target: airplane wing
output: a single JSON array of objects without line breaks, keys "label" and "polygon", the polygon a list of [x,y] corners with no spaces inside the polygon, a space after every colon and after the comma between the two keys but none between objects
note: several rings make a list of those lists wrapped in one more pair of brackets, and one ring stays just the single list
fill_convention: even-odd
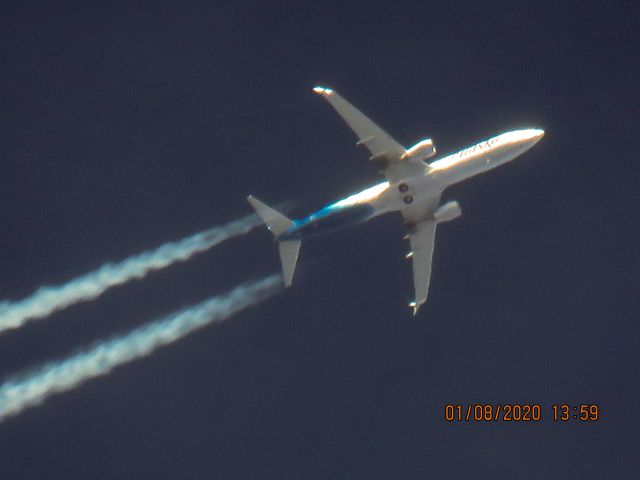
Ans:
[{"label": "airplane wing", "polygon": [[411,255],[413,266],[413,277],[415,293],[415,300],[409,304],[413,309],[413,314],[416,315],[419,308],[426,301],[427,297],[430,280],[436,228],[437,223],[433,217],[433,213],[439,204],[440,199],[440,194],[416,205],[412,205],[410,210],[407,209],[402,213],[409,228],[409,232],[408,236],[411,244]]},{"label": "airplane wing", "polygon": [[422,175],[428,166],[421,161],[413,162],[406,157],[407,150],[382,129],[332,89],[317,86],[313,91],[323,96],[345,121],[358,137],[357,145],[364,145],[372,153],[370,160],[378,162],[382,167],[382,171],[390,183],[394,183],[408,177]]}]

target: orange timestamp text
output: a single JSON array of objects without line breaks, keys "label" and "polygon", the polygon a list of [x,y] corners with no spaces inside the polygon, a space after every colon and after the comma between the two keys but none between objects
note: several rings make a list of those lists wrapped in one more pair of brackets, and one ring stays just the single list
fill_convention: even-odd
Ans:
[{"label": "orange timestamp text", "polygon": [[[500,404],[470,403],[468,404],[445,404],[444,417],[447,422],[465,421],[486,422],[538,422],[543,420],[544,407],[540,404]],[[571,421],[592,422],[599,420],[600,416],[600,407],[596,404],[553,404],[551,408],[551,420],[558,422],[567,422]]]}]

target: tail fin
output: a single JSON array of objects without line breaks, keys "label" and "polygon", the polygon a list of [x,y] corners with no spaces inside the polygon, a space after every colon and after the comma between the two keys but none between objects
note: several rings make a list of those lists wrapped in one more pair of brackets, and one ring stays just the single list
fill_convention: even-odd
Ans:
[{"label": "tail fin", "polygon": [[[250,195],[247,199],[257,213],[265,223],[270,231],[276,236],[280,235],[288,230],[294,223],[289,219],[254,197]],[[297,261],[301,240],[287,240],[278,242],[279,251],[283,272],[285,286],[290,286]]]}]

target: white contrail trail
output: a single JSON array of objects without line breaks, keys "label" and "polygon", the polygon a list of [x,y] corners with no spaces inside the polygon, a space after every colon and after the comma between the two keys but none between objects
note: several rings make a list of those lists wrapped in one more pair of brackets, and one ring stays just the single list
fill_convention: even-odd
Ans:
[{"label": "white contrail trail", "polygon": [[241,285],[224,295],[211,298],[197,305],[169,315],[158,320],[139,327],[124,335],[100,342],[89,348],[65,359],[48,363],[30,373],[12,378],[0,386],[0,421],[10,416],[18,414],[26,408],[40,404],[51,395],[73,389],[85,381],[95,377],[108,374],[113,368],[150,354],[160,347],[174,342],[195,330],[212,323],[222,321],[237,312],[271,296],[278,292],[282,283],[281,275],[273,275],[255,282]]},{"label": "white contrail trail", "polygon": [[142,278],[152,271],[164,268],[176,262],[185,261],[197,253],[205,251],[228,239],[246,233],[260,223],[258,216],[253,215],[201,232],[179,241],[167,243],[153,250],[147,251],[116,263],[107,263],[94,271],[72,280],[63,285],[42,287],[30,296],[20,301],[0,301],[0,333],[6,330],[19,328],[31,319],[44,318],[57,311],[79,302],[94,299],[110,288],[132,280]]}]

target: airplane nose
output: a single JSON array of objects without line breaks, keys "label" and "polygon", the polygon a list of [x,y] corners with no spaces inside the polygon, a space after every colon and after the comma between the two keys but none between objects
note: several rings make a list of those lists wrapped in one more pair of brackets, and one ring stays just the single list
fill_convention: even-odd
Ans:
[{"label": "airplane nose", "polygon": [[535,134],[535,138],[538,139],[542,138],[543,137],[545,133],[544,130],[540,129],[534,129]]},{"label": "airplane nose", "polygon": [[532,143],[533,144],[537,143],[543,136],[544,138],[544,130],[538,129],[540,128],[530,128],[527,132],[527,141]]},{"label": "airplane nose", "polygon": [[524,144],[532,146],[541,139],[545,132],[541,129],[529,128],[531,129],[522,129],[510,131],[500,135],[501,140],[506,144]]},{"label": "airplane nose", "polygon": [[526,130],[526,132],[529,141],[530,140],[533,141],[537,141],[541,139],[544,135],[544,130],[540,129],[530,129]]}]

